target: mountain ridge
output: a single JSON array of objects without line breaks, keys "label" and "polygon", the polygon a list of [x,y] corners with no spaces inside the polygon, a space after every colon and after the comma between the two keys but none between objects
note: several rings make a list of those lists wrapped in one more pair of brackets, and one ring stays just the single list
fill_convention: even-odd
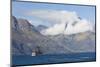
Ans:
[{"label": "mountain ridge", "polygon": [[[12,34],[12,38],[11,36],[12,42],[12,54],[15,55],[32,55],[32,52],[37,50],[39,51],[38,55],[53,54],[71,53],[84,52],[95,52],[95,33],[91,32],[93,33],[90,32],[70,35],[70,36],[61,35],[51,36],[45,36],[41,34],[39,30],[37,30],[37,29],[34,25],[30,24],[31,23],[27,21],[29,20],[24,19],[20,18],[22,19],[17,19],[17,18],[13,16],[12,19],[11,26],[12,32],[11,30]],[[79,38],[79,36],[81,38],[81,42]],[[83,38],[85,37],[86,39]],[[77,41],[76,39],[77,37]]]}]

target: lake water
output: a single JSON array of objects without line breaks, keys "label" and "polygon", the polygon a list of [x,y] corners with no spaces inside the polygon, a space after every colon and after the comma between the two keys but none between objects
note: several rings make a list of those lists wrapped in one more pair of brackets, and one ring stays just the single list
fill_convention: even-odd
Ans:
[{"label": "lake water", "polygon": [[12,64],[15,65],[32,65],[45,64],[49,64],[62,63],[66,63],[79,62],[83,62],[96,61],[96,53],[95,52],[93,53],[81,53],[67,54],[58,54],[54,55],[56,54],[52,55],[47,55],[33,56],[12,56]]}]

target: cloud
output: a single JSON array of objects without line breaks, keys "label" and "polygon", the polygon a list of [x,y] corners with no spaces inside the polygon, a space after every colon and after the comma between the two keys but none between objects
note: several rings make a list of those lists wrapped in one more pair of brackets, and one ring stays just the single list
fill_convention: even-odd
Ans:
[{"label": "cloud", "polygon": [[76,16],[77,16],[76,12],[71,12],[63,10],[34,10],[30,12],[28,12],[28,15],[34,16],[43,20],[51,21],[51,23],[64,23],[69,21],[70,20],[75,20],[76,19],[77,20]]},{"label": "cloud", "polygon": [[92,24],[89,24],[91,23],[86,20],[85,19],[78,21],[78,24],[77,22],[75,26],[74,26],[71,24],[70,23],[64,32],[64,34],[74,34],[84,32],[88,31],[92,31],[93,29],[93,28]]},{"label": "cloud", "polygon": [[72,24],[68,23],[67,27],[65,29],[66,23],[55,24],[55,25],[45,30],[42,30],[41,33],[45,35],[55,35],[62,34],[69,35],[79,33],[88,31],[92,31],[93,29],[93,28],[91,24],[86,21],[88,20],[80,20],[82,21],[78,22],[73,26]]},{"label": "cloud", "polygon": [[53,35],[62,34],[64,30],[65,26],[65,23],[61,23],[59,24],[55,24],[54,26],[47,28],[49,29],[43,30],[41,32],[42,34],[47,35]]},{"label": "cloud", "polygon": [[91,31],[93,30],[92,24],[88,21],[85,19],[80,19],[76,12],[73,11],[73,12],[62,10],[57,10],[59,11],[55,10],[35,10],[31,12],[30,11],[30,15],[34,16],[41,19],[49,21],[50,23],[54,23],[54,26],[52,26],[45,30],[43,30],[40,32],[44,35],[51,35],[64,34],[68,35],[82,32]]}]

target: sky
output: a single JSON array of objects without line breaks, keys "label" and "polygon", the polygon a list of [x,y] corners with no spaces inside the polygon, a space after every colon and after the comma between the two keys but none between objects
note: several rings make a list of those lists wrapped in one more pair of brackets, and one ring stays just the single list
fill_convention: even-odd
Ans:
[{"label": "sky", "polygon": [[44,20],[42,20],[36,17],[29,15],[27,15],[28,11],[29,13],[35,10],[54,10],[58,11],[65,10],[71,12],[76,12],[78,15],[79,16],[84,19],[86,19],[90,22],[94,24],[95,22],[95,6],[84,6],[80,5],[82,6],[77,5],[73,5],[69,4],[71,5],[65,4],[67,5],[63,4],[51,4],[41,3],[27,2],[12,2],[12,15],[18,18],[24,18],[28,20],[34,25],[36,25],[43,24],[48,26],[53,25],[53,23],[49,23],[49,21],[45,21],[45,22],[44,24]]}]

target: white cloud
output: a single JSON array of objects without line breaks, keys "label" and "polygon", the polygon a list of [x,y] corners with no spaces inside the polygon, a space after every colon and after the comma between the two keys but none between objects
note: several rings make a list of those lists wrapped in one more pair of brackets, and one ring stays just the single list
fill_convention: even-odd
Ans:
[{"label": "white cloud", "polygon": [[34,16],[41,19],[45,20],[50,21],[53,23],[64,23],[70,20],[75,20],[76,19],[77,20],[76,16],[78,15],[74,12],[71,12],[63,10],[33,10],[33,11],[28,13],[28,15]]},{"label": "white cloud", "polygon": [[74,26],[73,26],[70,24],[69,24],[64,33],[65,34],[73,34],[83,32],[90,31],[94,30],[93,29],[92,25],[86,20],[85,19],[78,21],[78,23]]},{"label": "white cloud", "polygon": [[65,23],[61,23],[59,24],[55,24],[54,26],[47,28],[49,29],[43,30],[41,32],[42,34],[47,35],[53,35],[62,34],[64,30],[65,26]]},{"label": "white cloud", "polygon": [[[49,29],[43,30],[41,32],[42,34],[47,35],[53,35],[62,34],[66,34],[66,35],[78,33],[83,32],[89,31],[90,29],[90,31],[94,29],[93,28],[90,22],[85,19],[79,19],[79,17],[76,12],[71,12],[63,10],[62,11],[58,10],[60,11],[54,10],[35,10],[31,12],[30,15],[37,17],[41,19],[49,21],[50,23],[54,23],[55,25],[51,27],[47,28]],[[67,25],[66,29],[65,27],[67,23]]]}]

